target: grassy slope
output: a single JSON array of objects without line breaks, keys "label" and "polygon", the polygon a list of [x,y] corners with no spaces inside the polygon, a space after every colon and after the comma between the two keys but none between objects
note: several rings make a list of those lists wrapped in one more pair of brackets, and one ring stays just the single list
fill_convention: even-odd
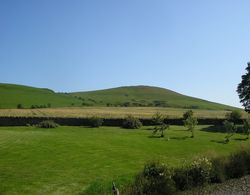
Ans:
[{"label": "grassy slope", "polygon": [[133,87],[122,87],[104,90],[93,91],[87,92],[80,92],[72,93],[73,96],[77,96],[82,98],[88,103],[96,105],[106,105],[107,103],[116,104],[122,104],[126,102],[147,104],[152,103],[156,100],[161,101],[165,101],[169,107],[182,108],[197,108],[201,109],[224,110],[231,110],[236,108],[220,104],[207,101],[200,99],[187,96],[168,90],[163,88],[144,86],[135,86]]},{"label": "grassy slope", "polygon": [[[83,190],[91,183],[98,180],[111,181],[116,177],[129,178],[136,173],[141,170],[145,162],[152,159],[156,159],[164,161],[173,166],[181,164],[185,160],[189,160],[196,155],[216,152],[220,154],[228,154],[239,147],[241,143],[249,143],[249,141],[241,141],[233,140],[228,144],[221,144],[218,142],[223,140],[225,134],[217,133],[210,133],[202,131],[197,131],[194,139],[188,138],[190,132],[184,131],[183,127],[172,126],[168,133],[170,141],[160,138],[150,138],[151,132],[145,128],[142,130],[128,130],[112,127],[102,127],[99,129],[94,129],[79,127],[60,127],[56,129],[40,129],[32,127],[0,127],[0,136],[0,193],[7,194],[75,194]],[[237,135],[233,138],[241,138],[241,135]]]},{"label": "grassy slope", "polygon": [[23,105],[26,108],[30,108],[32,104],[33,105],[46,105],[50,103],[52,107],[67,107],[72,106],[72,102],[75,105],[81,105],[81,101],[75,98],[68,95],[55,93],[51,90],[31,87],[18,85],[8,84],[0,84],[0,108],[16,108],[19,103]]}]

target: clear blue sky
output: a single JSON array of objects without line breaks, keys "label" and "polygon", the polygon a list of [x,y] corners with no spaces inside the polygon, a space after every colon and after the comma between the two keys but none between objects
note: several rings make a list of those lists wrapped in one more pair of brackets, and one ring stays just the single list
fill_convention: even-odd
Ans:
[{"label": "clear blue sky", "polygon": [[245,67],[250,58],[250,0],[244,0],[122,0],[44,0],[40,1],[34,0],[0,0],[0,61],[1,73],[0,82],[13,83],[50,88],[56,91],[81,91],[115,87],[127,85],[148,85],[164,87],[188,95],[236,106],[240,106],[236,90],[237,85],[241,80],[241,75],[245,73]]}]

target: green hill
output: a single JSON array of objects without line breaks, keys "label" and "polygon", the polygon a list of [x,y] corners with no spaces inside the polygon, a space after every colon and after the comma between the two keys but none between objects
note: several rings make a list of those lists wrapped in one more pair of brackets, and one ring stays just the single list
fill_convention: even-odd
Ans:
[{"label": "green hill", "polygon": [[86,92],[81,92],[71,93],[71,95],[83,101],[85,105],[97,105],[104,106],[102,105],[111,106],[140,106],[163,107],[185,108],[196,109],[222,110],[232,110],[236,108],[229,106],[208,101],[183,95],[167,89],[157,87],[143,86],[129,86],[127,87],[122,87],[110,89],[94,91]]},{"label": "green hill", "polygon": [[25,86],[20,85],[8,84],[0,84],[0,108],[17,108],[17,105],[20,104],[25,108],[31,108],[31,106],[36,107],[63,107],[76,106],[80,106],[82,102],[79,100],[69,95],[60,93],[56,93],[49,89],[45,89]]},{"label": "green hill", "polygon": [[157,87],[143,86],[136,86],[122,87],[110,89],[94,91],[85,92],[63,93],[57,93],[49,89],[31,87],[27,86],[10,84],[0,84],[0,108],[17,108],[17,104],[21,104],[23,108],[53,107],[94,106],[112,106],[135,107],[164,107],[181,108],[196,109],[219,110],[231,110],[236,109],[233,107],[204,100],[183,95],[167,89]]}]

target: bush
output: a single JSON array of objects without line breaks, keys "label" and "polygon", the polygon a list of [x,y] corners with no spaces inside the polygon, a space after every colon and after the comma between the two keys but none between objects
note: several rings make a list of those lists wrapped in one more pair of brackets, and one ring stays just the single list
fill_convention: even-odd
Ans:
[{"label": "bush", "polygon": [[135,179],[135,181],[131,188],[132,190],[131,194],[138,195],[144,194],[145,195],[172,195],[176,191],[174,182],[172,178],[172,171],[169,169],[164,165],[157,162],[151,162],[153,163],[146,164],[142,173],[138,174]]},{"label": "bush", "polygon": [[24,108],[22,104],[17,104],[17,109],[23,109]]},{"label": "bush", "polygon": [[184,167],[175,169],[174,172],[173,179],[175,183],[176,187],[176,189],[183,191],[186,190],[191,189],[193,184],[192,179],[192,178],[189,173],[189,168],[185,166]]},{"label": "bush", "polygon": [[189,174],[192,178],[193,182],[193,186],[201,186],[205,184],[209,183],[210,179],[211,172],[212,168],[212,164],[208,158],[204,157],[203,158],[199,158],[196,160],[191,164],[191,168],[189,172]]},{"label": "bush", "polygon": [[227,179],[226,172],[225,168],[228,162],[226,158],[220,157],[221,158],[216,158],[212,159],[212,163],[211,178],[211,183],[221,183],[223,182]]},{"label": "bush", "polygon": [[54,128],[58,127],[58,124],[51,120],[47,120],[40,122],[37,126],[40,128]]},{"label": "bush", "polygon": [[141,128],[142,124],[139,119],[136,118],[131,115],[129,115],[124,119],[122,127],[124,128],[131,129],[137,129]]},{"label": "bush", "polygon": [[100,118],[96,116],[92,116],[94,117],[89,118],[89,125],[92,127],[98,127],[102,126],[103,122],[103,119]]},{"label": "bush", "polygon": [[226,171],[228,178],[238,178],[243,176],[249,173],[250,173],[250,152],[248,148],[248,150],[244,149],[243,149],[239,151],[231,155],[230,155],[228,163],[226,167]]}]

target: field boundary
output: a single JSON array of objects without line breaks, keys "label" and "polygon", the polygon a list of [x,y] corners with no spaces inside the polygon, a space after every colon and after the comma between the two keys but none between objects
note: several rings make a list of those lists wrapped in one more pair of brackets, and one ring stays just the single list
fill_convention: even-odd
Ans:
[{"label": "field boundary", "polygon": [[[86,126],[90,125],[90,122],[89,118],[73,118],[53,117],[0,117],[0,126],[20,126],[35,125],[42,121],[47,120],[52,120],[62,126]],[[225,119],[217,119],[219,118],[210,119],[198,118],[199,125],[221,125]],[[103,126],[122,126],[124,119],[122,118],[112,118],[108,119],[103,119]],[[165,122],[170,125],[183,125],[183,119],[181,118],[177,118],[175,119],[166,119]],[[152,119],[146,119],[141,118],[140,120],[144,126],[148,126],[153,125],[153,123]]]}]

